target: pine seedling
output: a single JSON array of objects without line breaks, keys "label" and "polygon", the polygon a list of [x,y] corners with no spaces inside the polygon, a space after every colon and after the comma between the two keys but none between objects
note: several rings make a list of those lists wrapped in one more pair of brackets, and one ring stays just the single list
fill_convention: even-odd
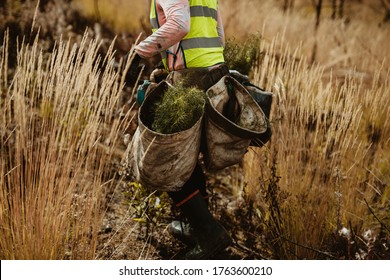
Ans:
[{"label": "pine seedling", "polygon": [[181,84],[179,84],[174,87],[170,87],[164,94],[161,100],[155,104],[153,109],[154,113],[154,120],[152,124],[152,130],[165,134],[171,134],[186,130],[192,127],[204,113],[205,99],[205,93],[201,90],[194,87],[189,88],[185,87]]},{"label": "pine seedling", "polygon": [[260,36],[253,36],[242,42],[238,42],[234,38],[227,41],[224,49],[224,53],[225,61],[230,70],[231,69],[236,70],[242,74],[248,75],[252,67],[255,65],[262,54],[259,49],[261,40]]}]

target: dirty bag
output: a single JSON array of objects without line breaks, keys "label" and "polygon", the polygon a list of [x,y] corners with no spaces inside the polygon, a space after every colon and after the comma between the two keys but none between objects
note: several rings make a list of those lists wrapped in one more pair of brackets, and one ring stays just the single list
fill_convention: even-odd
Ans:
[{"label": "dirty bag", "polygon": [[205,135],[205,147],[204,156],[206,168],[211,171],[219,170],[237,163],[241,162],[252,140],[261,136],[267,129],[267,123],[265,115],[260,107],[253,98],[241,84],[233,78],[229,76],[224,76],[220,81],[209,89],[206,94]]},{"label": "dirty bag", "polygon": [[271,125],[269,121],[272,104],[273,94],[262,89],[254,85],[249,82],[244,82],[243,85],[246,89],[263,111],[266,118],[267,126],[267,130],[258,137],[251,140],[250,146],[261,147],[265,145],[270,139],[272,135]]},{"label": "dirty bag", "polygon": [[261,147],[265,145],[270,139],[272,135],[271,125],[269,121],[273,98],[273,93],[266,91],[251,83],[248,76],[244,75],[239,72],[235,70],[229,70],[230,76],[231,76],[244,86],[248,92],[253,98],[263,111],[266,117],[267,125],[267,129],[260,137],[256,138],[251,141],[250,146]]},{"label": "dirty bag", "polygon": [[150,190],[167,191],[178,191],[190,177],[198,160],[200,145],[203,114],[192,127],[186,130],[171,134],[164,134],[156,132],[150,129],[152,120],[151,111],[153,105],[162,97],[164,93],[171,85],[165,81],[162,81],[147,95],[139,110],[138,121],[138,127],[133,137],[127,160],[130,171],[140,183]]}]

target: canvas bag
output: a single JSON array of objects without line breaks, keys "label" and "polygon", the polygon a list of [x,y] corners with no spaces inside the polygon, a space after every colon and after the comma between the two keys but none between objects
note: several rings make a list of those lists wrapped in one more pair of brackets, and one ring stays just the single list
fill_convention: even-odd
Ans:
[{"label": "canvas bag", "polygon": [[264,113],[260,107],[253,98],[241,84],[233,78],[229,76],[224,76],[220,81],[209,89],[206,93],[206,98],[205,137],[205,148],[204,155],[206,168],[211,171],[216,171],[235,164],[241,162],[252,140],[259,137],[267,131],[267,121]]},{"label": "canvas bag", "polygon": [[248,76],[242,74],[236,70],[230,70],[230,75],[240,83],[246,88],[248,92],[253,98],[263,111],[266,117],[267,125],[267,130],[259,137],[252,140],[250,146],[261,147],[265,145],[270,139],[272,135],[271,125],[269,121],[272,104],[273,98],[273,93],[266,91],[251,83]]},{"label": "canvas bag", "polygon": [[269,121],[272,102],[273,94],[262,89],[254,85],[249,82],[245,82],[241,84],[246,88],[248,92],[253,98],[263,111],[266,118],[267,126],[267,130],[258,137],[253,139],[250,144],[250,146],[261,147],[265,145],[270,139],[272,135],[271,125]]},{"label": "canvas bag", "polygon": [[203,116],[189,129],[172,134],[162,134],[149,129],[151,123],[150,116],[150,108],[155,101],[160,98],[170,85],[167,81],[162,81],[152,90],[148,93],[139,110],[138,121],[138,127],[132,139],[127,161],[130,168],[130,172],[135,175],[136,180],[150,190],[167,191],[179,191],[192,174],[198,159],[200,146]]}]

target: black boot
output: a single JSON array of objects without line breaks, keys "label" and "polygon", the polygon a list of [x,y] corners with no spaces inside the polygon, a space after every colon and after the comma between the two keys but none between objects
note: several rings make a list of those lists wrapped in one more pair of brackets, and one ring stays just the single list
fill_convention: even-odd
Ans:
[{"label": "black boot", "polygon": [[169,230],[172,235],[172,236],[189,246],[195,246],[196,244],[196,238],[194,230],[190,223],[180,220],[173,220],[169,225]]},{"label": "black boot", "polygon": [[[196,245],[196,242],[197,238],[195,234],[194,230],[190,223],[186,220],[173,220],[169,225],[169,230],[172,235],[173,236],[185,244],[192,247]],[[209,205],[208,197],[207,193],[202,194],[202,196],[208,208]]]},{"label": "black boot", "polygon": [[190,227],[184,232],[193,238],[193,242],[194,246],[185,256],[186,259],[207,259],[219,251],[223,250],[230,245],[231,239],[226,230],[217,222],[209,211],[206,203],[201,194],[198,193],[187,202],[180,206],[180,208],[184,214],[188,219]]}]

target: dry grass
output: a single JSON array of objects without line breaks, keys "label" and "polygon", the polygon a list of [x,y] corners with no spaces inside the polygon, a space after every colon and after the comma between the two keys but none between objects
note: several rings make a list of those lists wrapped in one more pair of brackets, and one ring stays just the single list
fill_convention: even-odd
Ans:
[{"label": "dry grass", "polygon": [[[285,15],[281,8],[281,2],[258,0],[238,1],[226,0],[221,2],[221,7],[227,38],[235,37],[243,39],[252,34],[260,33],[266,42],[270,43],[277,34],[283,34],[283,41],[293,47],[301,46],[302,53],[311,59],[313,47],[317,42],[315,61],[321,63],[327,71],[331,69],[337,69],[337,75],[344,75],[356,66],[360,74],[369,79],[366,73],[372,73],[382,64],[384,55],[390,51],[387,41],[390,31],[388,26],[381,24],[384,14],[381,9],[380,3],[365,0],[360,3],[346,3],[345,17],[343,19],[331,20],[329,2],[324,0],[324,7],[319,28],[316,33],[314,28],[315,20],[315,11],[310,0],[296,0],[294,9]],[[280,44],[275,48],[280,53]],[[387,68],[390,63],[387,60]],[[362,57],[367,58],[362,61]]]},{"label": "dry grass", "polygon": [[[268,235],[269,250],[273,252],[275,258],[323,258],[336,257],[359,258],[382,258],[369,248],[374,239],[379,240],[384,232],[388,242],[390,195],[390,169],[389,154],[390,128],[387,116],[390,112],[388,93],[390,85],[389,74],[390,62],[387,56],[390,52],[390,47],[386,42],[390,35],[390,26],[381,24],[383,16],[379,7],[368,1],[353,4],[347,3],[344,18],[335,20],[330,19],[330,7],[325,5],[318,30],[314,30],[315,12],[310,1],[295,1],[295,9],[286,14],[272,1],[220,1],[227,37],[244,38],[255,33],[260,34],[262,39],[259,51],[265,54],[253,70],[254,83],[275,93],[272,121],[274,135],[271,142],[261,150],[254,148],[247,154],[244,163],[244,173],[247,185],[246,192],[258,204],[260,221],[266,225],[265,232],[258,233]],[[370,229],[374,238],[369,240],[364,239],[363,252],[342,254],[339,245],[334,243],[343,227],[348,228],[353,234],[361,236]],[[275,188],[273,201],[270,197],[270,188]]]},{"label": "dry grass", "polygon": [[112,50],[103,58],[96,56],[99,44],[85,37],[79,46],[73,46],[68,42],[59,42],[51,55],[40,52],[38,40],[31,46],[21,44],[18,53],[17,66],[14,72],[7,68],[7,43],[6,38],[0,59],[0,80],[1,88],[0,119],[1,135],[0,156],[0,259],[94,259],[98,235],[105,209],[104,192],[113,182],[112,167],[114,148],[124,124],[113,118],[117,107],[120,89],[117,76],[112,67]]},{"label": "dry grass", "polygon": [[[309,64],[302,53],[302,48],[291,50],[283,37],[275,37],[271,43],[261,46],[265,56],[255,71],[255,83],[275,93],[275,104],[271,119],[274,133],[270,144],[264,150],[254,150],[246,156],[245,169],[250,194],[258,194],[256,198],[264,215],[268,231],[272,231],[271,248],[277,258],[297,258],[302,259],[329,258],[320,250],[337,252],[341,248],[330,248],[331,240],[338,236],[338,231],[345,227],[358,236],[370,229],[377,240],[385,230],[371,212],[369,206],[374,209],[374,213],[381,222],[389,228],[390,186],[390,164],[389,159],[390,123],[386,117],[390,112],[388,93],[390,86],[389,71],[384,60],[383,64],[375,69],[365,68],[370,79],[363,77],[352,66],[340,76],[337,71],[329,74],[326,67]],[[276,164],[279,178],[277,185],[276,201],[278,205],[276,218],[272,216],[274,206],[269,200],[269,185],[275,175],[270,173]],[[366,245],[362,254],[342,255],[349,258],[380,258]],[[372,56],[365,56],[354,65],[371,65]]]},{"label": "dry grass", "polygon": [[[348,7],[345,19],[331,20],[327,7],[318,30],[314,31],[314,11],[309,0],[296,1],[296,9],[285,15],[274,1],[239,1],[225,0],[221,2],[227,37],[243,38],[258,31],[263,39],[259,48],[265,54],[253,70],[254,83],[275,93],[272,115],[273,136],[271,142],[261,149],[252,148],[244,162],[244,173],[247,184],[246,191],[255,203],[257,216],[264,227],[258,227],[258,236],[266,236],[265,245],[275,258],[380,258],[371,247],[375,239],[379,242],[381,233],[386,232],[383,244],[389,243],[388,238],[390,197],[390,136],[389,61],[386,57],[390,52],[388,26],[378,26],[382,15],[358,3]],[[89,259],[100,255],[96,250],[97,235],[104,213],[104,190],[112,184],[111,164],[114,146],[126,121],[120,122],[112,118],[118,102],[120,86],[109,62],[101,73],[96,62],[97,43],[84,40],[81,46],[73,48],[66,42],[60,42],[52,55],[41,54],[37,43],[32,46],[20,45],[16,71],[7,68],[7,47],[1,48],[0,60],[0,257],[4,259]],[[145,2],[121,1],[115,5],[99,1],[101,15],[119,29],[140,24],[134,17],[144,13]],[[362,237],[363,250],[343,252],[340,244],[336,242],[342,227],[348,228],[354,235]],[[85,3],[86,13],[94,14],[93,2],[79,1]],[[133,23],[114,23],[114,19],[129,19]],[[370,240],[363,238],[368,229],[372,231]],[[117,13],[128,11],[134,16],[123,16]],[[105,62],[111,61],[112,54],[108,53]],[[233,181],[238,181],[239,174],[233,174]],[[349,245],[358,239],[348,239]]]}]

